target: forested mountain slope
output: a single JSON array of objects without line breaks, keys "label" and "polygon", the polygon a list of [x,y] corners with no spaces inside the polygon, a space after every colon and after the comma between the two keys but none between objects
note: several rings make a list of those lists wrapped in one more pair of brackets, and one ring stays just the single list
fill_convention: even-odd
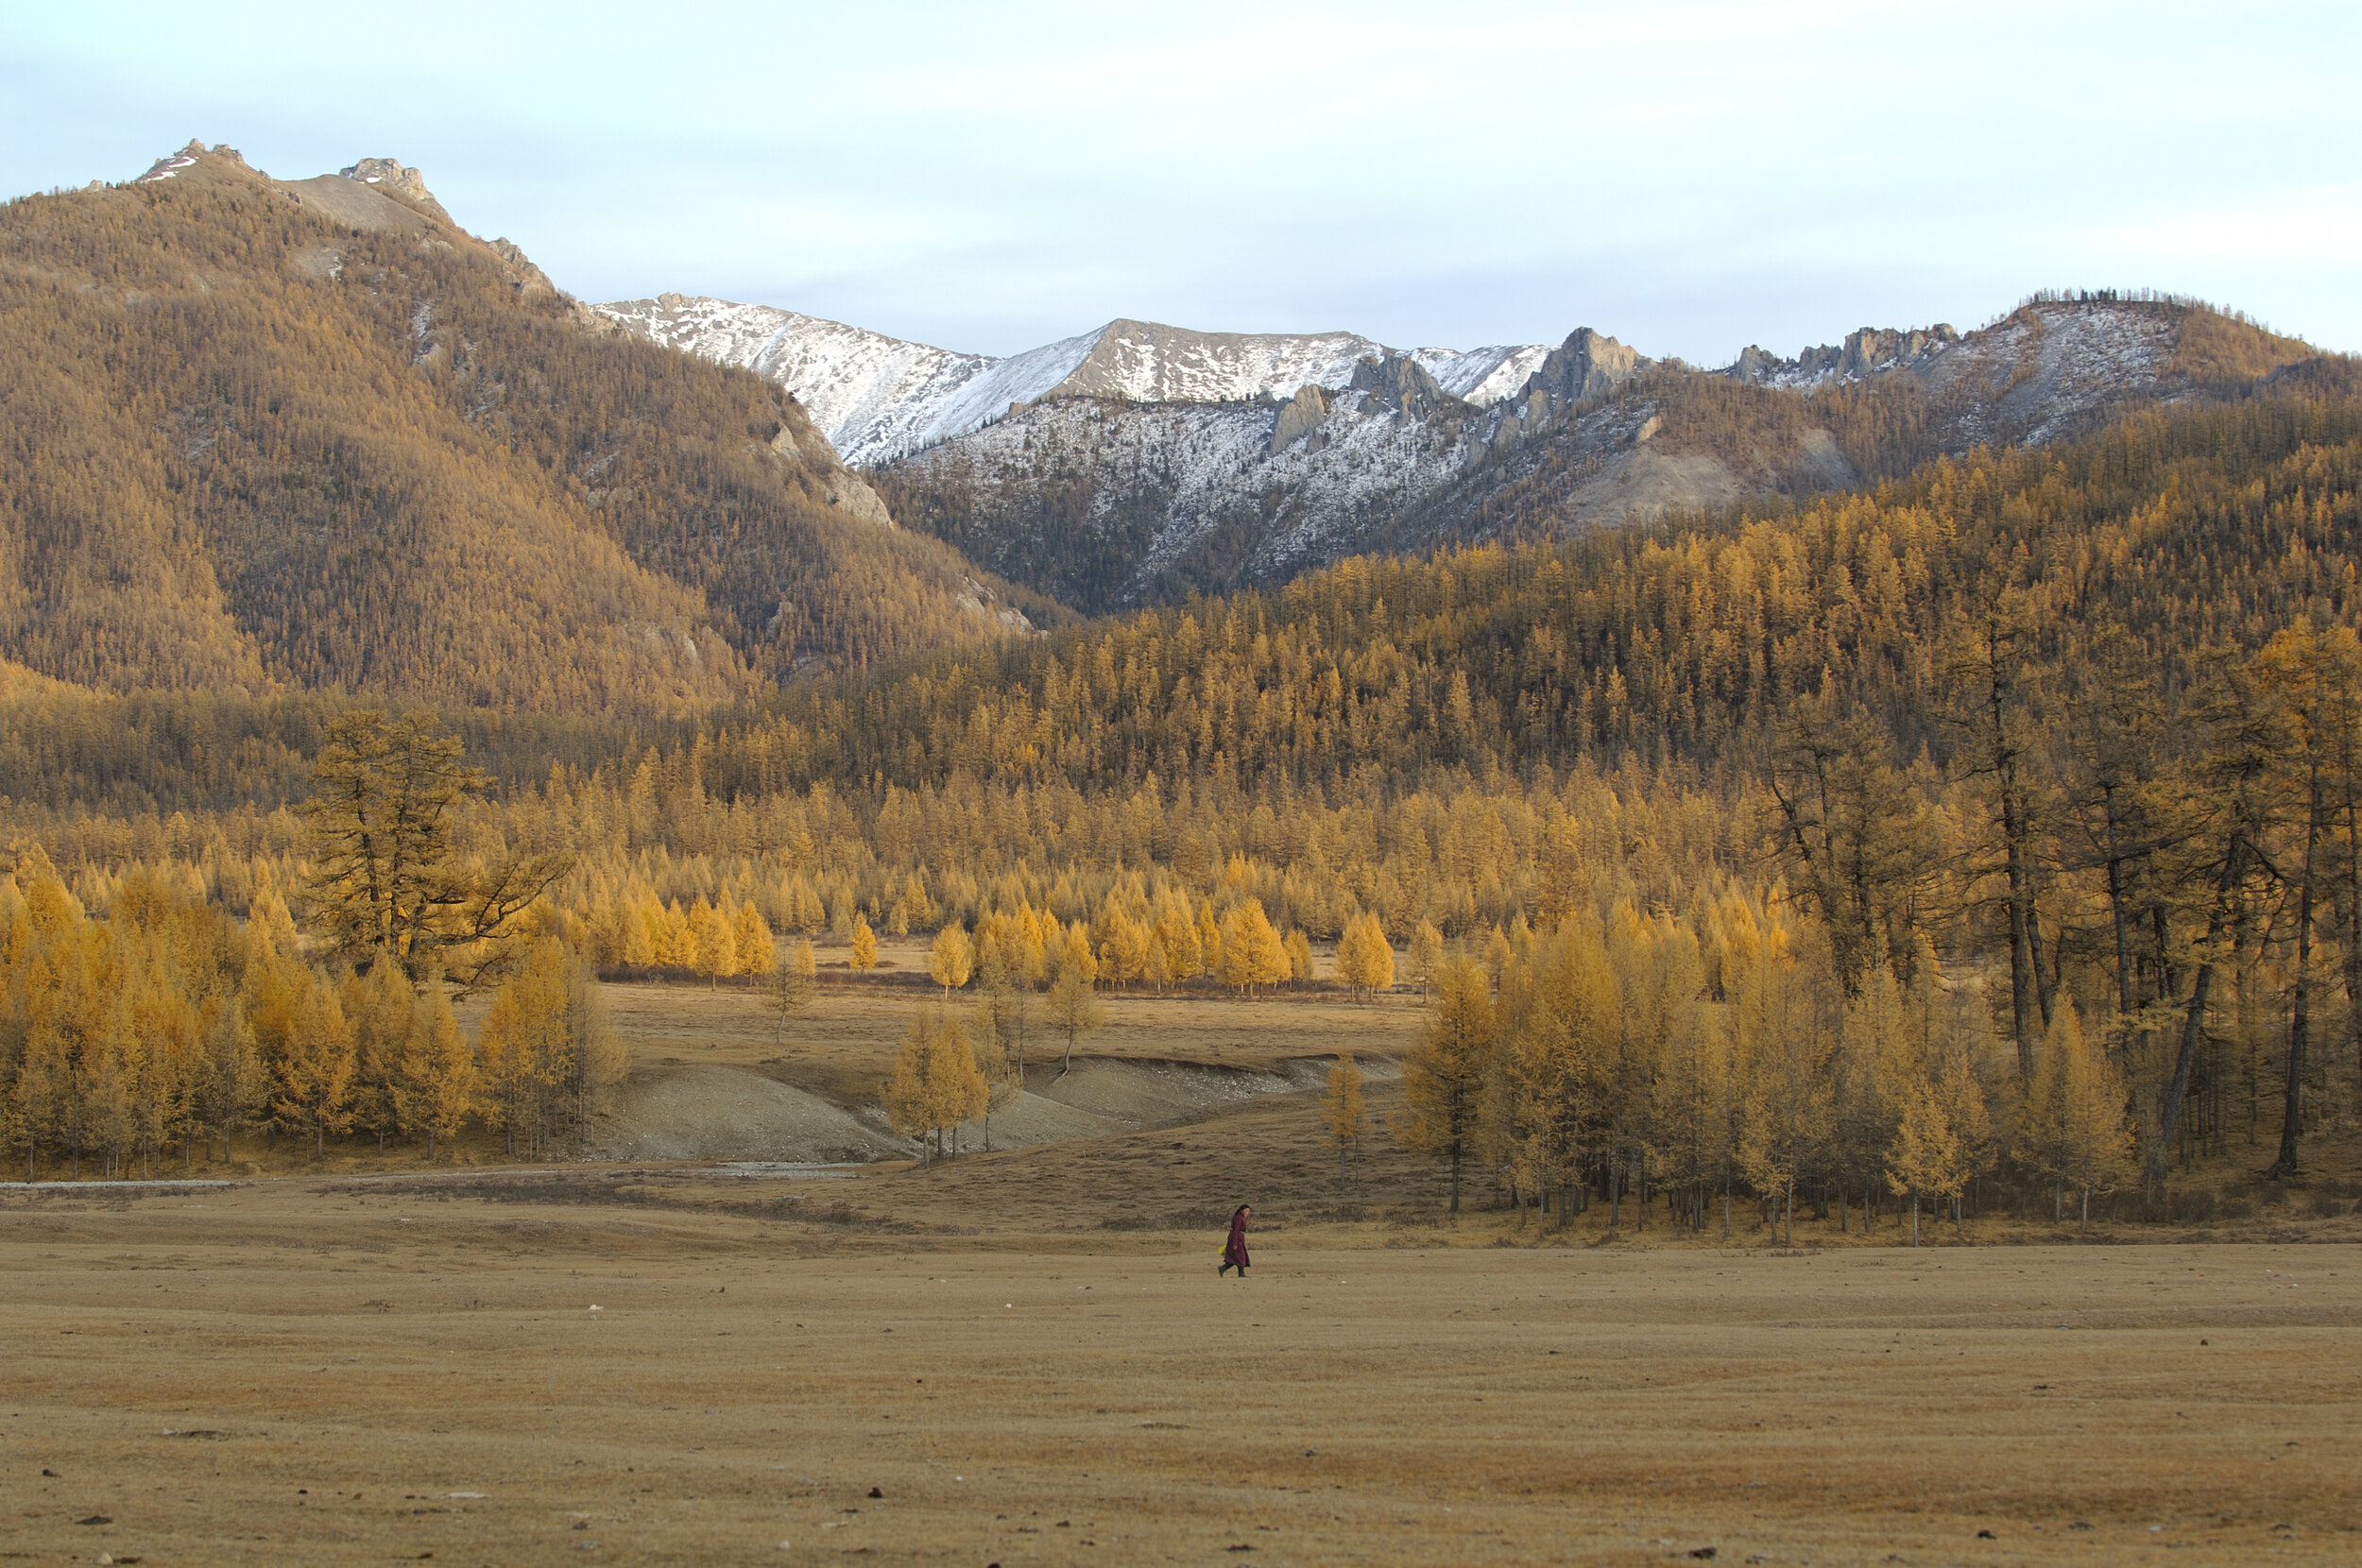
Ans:
[{"label": "forested mountain slope", "polygon": [[127,185],[22,198],[0,208],[0,655],[43,674],[111,691],[171,689],[257,694],[291,690],[391,694],[454,707],[631,714],[671,712],[748,694],[770,678],[804,668],[843,668],[1003,632],[1010,612],[950,548],[899,530],[779,387],[636,342],[560,295],[514,247],[459,231],[410,169],[373,160],[339,176],[282,184],[247,167],[234,152],[195,145]]},{"label": "forested mountain slope", "polygon": [[[1207,599],[792,687],[755,704],[661,724],[486,716],[467,721],[471,752],[514,784],[530,786],[555,764],[596,771],[653,747],[701,799],[725,802],[820,786],[867,797],[885,788],[1046,785],[1090,793],[1227,780],[1227,788],[1402,792],[1436,775],[1639,762],[1701,777],[1757,773],[1814,704],[1863,716],[1896,758],[1949,767],[1958,737],[1943,716],[1943,653],[2006,594],[2033,627],[2055,693],[2090,679],[2098,642],[2120,666],[2126,639],[2163,690],[2183,691],[2222,650],[2252,650],[2300,615],[2338,624],[2355,618],[2362,556],[2362,380],[2335,361],[2227,404],[2151,412],[2062,446],[1942,459],[1874,493],[1828,497],[1789,514],[1446,552],[1430,559],[1353,558],[1275,589]],[[291,798],[329,708],[313,697],[94,697],[27,675],[11,684],[0,795],[60,810],[203,810]]]},{"label": "forested mountain slope", "polygon": [[2081,679],[2101,633],[2131,635],[2161,682],[2179,686],[2215,648],[2253,648],[2295,616],[2351,620],[2362,528],[2362,411],[2351,373],[2310,379],[2330,397],[2256,396],[2225,405],[2144,413],[2080,442],[1940,460],[1875,493],[1828,497],[1788,516],[1666,531],[1594,531],[1555,542],[1449,552],[1429,560],[1355,558],[1276,589],[1176,605],[923,667],[904,679],[784,693],[767,718],[717,734],[706,752],[713,793],[817,779],[928,785],[963,772],[986,779],[1059,778],[1087,791],[1210,775],[1333,785],[1367,767],[1400,781],[1438,767],[1490,770],[1625,757],[1704,768],[1756,765],[1801,704],[1826,701],[1875,716],[1899,758],[1948,756],[1936,710],[1940,652],[2004,592],[2018,594],[2060,678]]}]

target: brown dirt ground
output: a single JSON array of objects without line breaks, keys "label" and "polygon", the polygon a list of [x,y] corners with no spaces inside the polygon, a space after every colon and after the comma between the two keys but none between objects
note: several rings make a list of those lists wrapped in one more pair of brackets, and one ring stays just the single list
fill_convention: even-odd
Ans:
[{"label": "brown dirt ground", "polygon": [[1262,1237],[1249,1281],[1215,1280],[1212,1233],[1072,1236],[864,1223],[838,1199],[899,1182],[613,1182],[593,1174],[379,1184],[280,1179],[231,1189],[0,1198],[1,1509],[8,1553],[24,1560],[177,1563],[462,1561],[1079,1563],[1665,1561],[1713,1547],[1723,1562],[2351,1562],[2362,1547],[2351,1457],[2362,1427],[2362,1246],[2034,1247],[1789,1253],[1737,1250],[1374,1248],[1365,1230],[1304,1221]]}]

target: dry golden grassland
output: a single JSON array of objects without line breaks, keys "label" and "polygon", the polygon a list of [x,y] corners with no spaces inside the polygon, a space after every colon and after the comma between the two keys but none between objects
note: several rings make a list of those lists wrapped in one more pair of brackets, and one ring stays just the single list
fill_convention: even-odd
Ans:
[{"label": "dry golden grassland", "polygon": [[[834,1205],[913,1178],[784,1185],[581,1176],[375,1184],[286,1180],[139,1197],[11,1199],[0,1213],[7,1548],[32,1560],[199,1563],[350,1561],[790,1563],[846,1559],[948,1563],[1665,1561],[1705,1550],[1733,1562],[2349,1562],[2362,1544],[2351,1455],[2362,1435],[2361,1247],[1965,1248],[1803,1254],[1722,1250],[1373,1248],[1351,1227],[1296,1226],[1263,1239],[1247,1282],[1214,1278],[1211,1235],[960,1236],[858,1222]],[[1096,1167],[1044,1173],[1043,1210],[1089,1202]]]},{"label": "dry golden grassland", "polygon": [[[2361,1557],[2362,1222],[2294,1216],[2196,1231],[2101,1227],[2081,1246],[2071,1229],[1987,1216],[1967,1236],[2025,1245],[1905,1247],[1891,1214],[1870,1239],[1801,1218],[1789,1252],[1741,1205],[1733,1246],[1591,1214],[1547,1236],[1498,1207],[1444,1219],[1438,1172],[1378,1136],[1346,1171],[1321,1144],[1314,1089],[1224,1102],[1172,1122],[938,1163],[785,1180],[675,1164],[366,1173],[361,1156],[225,1185],[0,1188],[0,1555],[61,1563],[556,1562],[1296,1563],[1743,1562],[2339,1562]],[[640,1073],[717,1064],[856,1099],[882,1073],[918,994],[830,987],[776,1049],[755,996],[724,988],[610,988]],[[1391,1055],[1417,1025],[1414,999],[1114,1000],[1092,1056],[1267,1066],[1341,1047]],[[1240,1200],[1257,1203],[1256,1268],[1244,1283],[1213,1275],[1221,1219]],[[1398,1087],[1373,1075],[1374,1117],[1399,1104]]]}]

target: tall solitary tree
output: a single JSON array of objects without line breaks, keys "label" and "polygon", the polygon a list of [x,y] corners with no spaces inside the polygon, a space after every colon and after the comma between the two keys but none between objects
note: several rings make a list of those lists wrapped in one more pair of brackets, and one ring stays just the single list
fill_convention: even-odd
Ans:
[{"label": "tall solitary tree", "polygon": [[1065,1048],[1060,1076],[1070,1070],[1072,1050],[1078,1035],[1096,1031],[1104,1022],[1104,1007],[1080,964],[1063,965],[1046,999],[1052,1026],[1063,1036]]},{"label": "tall solitary tree", "polygon": [[1344,1177],[1349,1157],[1360,1150],[1366,1133],[1366,1118],[1363,1076],[1350,1052],[1340,1054],[1332,1065],[1322,1103],[1323,1117],[1328,1139],[1338,1155],[1340,1180]]},{"label": "tall solitary tree", "polygon": [[800,939],[792,949],[779,954],[764,985],[765,1007],[775,1014],[775,1049],[779,1045],[785,1021],[791,1015],[801,1013],[812,1005],[816,985],[816,960],[810,939]]},{"label": "tall solitary tree", "polygon": [[466,862],[455,851],[452,834],[461,806],[485,789],[485,775],[462,762],[462,747],[431,714],[388,715],[362,708],[334,718],[312,775],[312,793],[300,809],[311,830],[315,871],[308,890],[321,944],[328,953],[364,968],[385,958],[400,964],[414,985],[439,966],[464,992],[487,984],[516,959],[523,913],[571,868],[571,858],[558,853],[514,853],[487,863]]}]

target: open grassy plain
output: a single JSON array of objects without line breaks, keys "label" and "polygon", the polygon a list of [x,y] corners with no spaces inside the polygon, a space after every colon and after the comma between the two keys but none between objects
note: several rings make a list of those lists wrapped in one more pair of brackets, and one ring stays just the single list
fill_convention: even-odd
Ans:
[{"label": "open grassy plain", "polygon": [[188,1562],[951,1562],[958,1563],[1665,1561],[1957,1563],[2352,1561],[2362,1544],[2351,1455],[2362,1434],[2362,1249],[2351,1245],[1890,1250],[1796,1255],[1717,1250],[1374,1247],[1351,1227],[1297,1226],[1264,1240],[1247,1282],[1214,1279],[1209,1235],[972,1235],[849,1221],[831,1206],[871,1183],[631,1182],[590,1175],[374,1185],[285,1180],[133,1197],[13,1199],[0,1218],[0,1352],[10,1373],[0,1419],[0,1534],[17,1560]]},{"label": "open grassy plain", "polygon": [[[2080,1246],[2070,1230],[1989,1214],[1958,1243],[1908,1250],[1891,1213],[1870,1237],[1801,1218],[1790,1253],[1742,1204],[1729,1244],[1589,1213],[1549,1236],[1498,1208],[1444,1220],[1438,1173],[1378,1137],[1348,1171],[1324,1150],[1301,1061],[1347,1045],[1382,1057],[1408,1041],[1416,1007],[1313,998],[1239,1003],[1122,1000],[1064,1086],[1039,1068],[1027,1098],[1092,1130],[919,1168],[899,1159],[817,1175],[693,1162],[611,1162],[503,1171],[479,1143],[462,1167],[372,1173],[361,1154],[303,1167],[282,1145],[257,1180],[0,1189],[0,1559],[33,1561],[559,1563],[1648,1563],[2341,1562],[2362,1558],[2362,1505],[2351,1459],[2362,1432],[2362,1219],[2289,1214],[2197,1230],[2101,1226]],[[611,988],[642,1086],[692,1071],[751,1074],[855,1116],[918,996],[865,986],[830,991],[780,1039],[745,992]],[[1220,1221],[1240,1200],[1258,1204],[1257,1268],[1244,1283],[1213,1276]],[[1216,1069],[1262,1091],[1188,1101]],[[1369,1096],[1380,1122],[1400,1100],[1381,1072]]]}]

